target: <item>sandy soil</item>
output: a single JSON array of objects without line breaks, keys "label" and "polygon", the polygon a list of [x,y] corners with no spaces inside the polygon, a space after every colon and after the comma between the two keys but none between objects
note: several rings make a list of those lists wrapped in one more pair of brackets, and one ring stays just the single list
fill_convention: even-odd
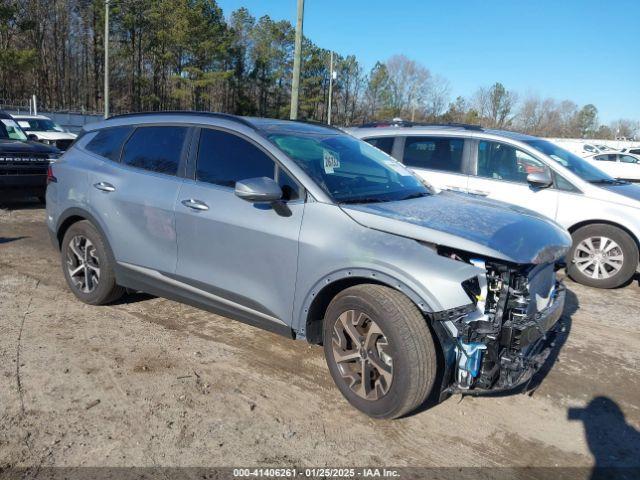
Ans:
[{"label": "sandy soil", "polygon": [[352,409],[334,387],[325,366],[321,348],[293,341],[171,301],[138,294],[130,295],[117,305],[95,308],[79,303],[65,286],[58,255],[48,241],[42,208],[32,204],[16,204],[0,212],[0,467],[11,466],[385,466],[590,466],[597,465],[640,466],[640,288],[638,283],[612,291],[598,291],[567,281],[570,299],[565,314],[571,328],[555,362],[534,394],[481,398],[455,396],[434,407],[398,421],[374,421]]}]

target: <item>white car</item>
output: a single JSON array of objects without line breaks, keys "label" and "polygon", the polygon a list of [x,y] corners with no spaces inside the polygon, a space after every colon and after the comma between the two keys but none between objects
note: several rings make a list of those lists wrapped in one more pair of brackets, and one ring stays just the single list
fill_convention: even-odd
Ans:
[{"label": "white car", "polygon": [[622,153],[602,153],[584,158],[590,163],[599,168],[614,178],[635,182],[640,182],[640,157],[635,155]]},{"label": "white car", "polygon": [[57,147],[60,151],[65,151],[78,136],[68,131],[47,117],[42,115],[11,115],[18,124],[28,135],[29,139]]},{"label": "white car", "polygon": [[574,280],[587,285],[600,288],[613,288],[627,284],[639,270],[640,222],[640,186],[613,178],[583,159],[546,140],[512,132],[481,129],[477,126],[458,125],[428,126],[403,122],[397,126],[371,124],[365,127],[349,129],[351,134],[368,142],[404,163],[435,187],[503,201],[546,215],[567,229],[572,234],[573,244],[566,257],[567,271]]}]

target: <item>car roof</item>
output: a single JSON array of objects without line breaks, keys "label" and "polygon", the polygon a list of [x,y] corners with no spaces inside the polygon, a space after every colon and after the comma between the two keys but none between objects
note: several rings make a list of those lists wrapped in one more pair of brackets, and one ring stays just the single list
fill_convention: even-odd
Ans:
[{"label": "car roof", "polygon": [[6,112],[1,110],[0,111],[0,119],[13,119],[13,117]]},{"label": "car roof", "polygon": [[113,126],[126,125],[135,125],[143,123],[166,122],[204,123],[213,125],[224,124],[234,124],[252,129],[257,132],[264,134],[279,132],[336,134],[344,132],[336,128],[323,124],[306,121],[298,121],[253,117],[247,117],[215,112],[183,111],[166,111],[162,112],[142,112],[117,115],[103,121],[86,125],[84,130],[91,131]]},{"label": "car roof", "polygon": [[347,129],[350,133],[355,133],[358,137],[365,136],[374,136],[377,134],[413,135],[428,134],[456,134],[467,133],[471,136],[480,135],[484,134],[508,138],[513,140],[524,141],[539,140],[539,137],[532,136],[512,131],[496,129],[487,129],[476,126],[471,127],[466,125],[447,124],[437,125],[421,125],[417,124],[413,126],[392,126],[370,127],[366,126]]},{"label": "car roof", "polygon": [[37,119],[50,120],[50,118],[46,116],[42,115],[19,114],[18,114],[16,114],[11,116],[15,119]]}]

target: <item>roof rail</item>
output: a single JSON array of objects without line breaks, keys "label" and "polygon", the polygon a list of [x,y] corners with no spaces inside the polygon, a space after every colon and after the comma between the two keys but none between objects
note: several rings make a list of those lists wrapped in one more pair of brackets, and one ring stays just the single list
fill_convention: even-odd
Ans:
[{"label": "roof rail", "polygon": [[214,112],[194,111],[147,111],[143,112],[133,112],[111,116],[107,119],[121,118],[152,115],[193,115],[223,119],[236,122],[252,128],[254,130],[259,130],[256,126],[246,119],[242,117],[230,114]]},{"label": "roof rail", "polygon": [[481,130],[483,129],[481,125],[468,124],[451,122],[447,123],[438,123],[416,122],[395,119],[390,121],[380,121],[365,123],[359,126],[358,128],[370,128],[393,127],[444,127],[461,128],[469,130]]}]

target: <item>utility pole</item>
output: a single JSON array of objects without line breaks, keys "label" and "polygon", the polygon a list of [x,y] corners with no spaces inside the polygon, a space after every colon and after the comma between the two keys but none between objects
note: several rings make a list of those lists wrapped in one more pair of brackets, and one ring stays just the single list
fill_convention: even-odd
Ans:
[{"label": "utility pole", "polygon": [[104,42],[104,117],[106,120],[109,116],[109,4],[110,0],[105,0],[105,19]]},{"label": "utility pole", "polygon": [[335,73],[333,69],[333,50],[330,53],[330,76],[329,83],[328,106],[328,125],[331,125],[332,103],[332,95],[334,75]]},{"label": "utility pole", "polygon": [[297,19],[295,37],[295,46],[291,98],[290,115],[290,119],[296,120],[298,116],[298,108],[299,88],[301,64],[301,55],[303,31],[304,0],[297,0]]}]

